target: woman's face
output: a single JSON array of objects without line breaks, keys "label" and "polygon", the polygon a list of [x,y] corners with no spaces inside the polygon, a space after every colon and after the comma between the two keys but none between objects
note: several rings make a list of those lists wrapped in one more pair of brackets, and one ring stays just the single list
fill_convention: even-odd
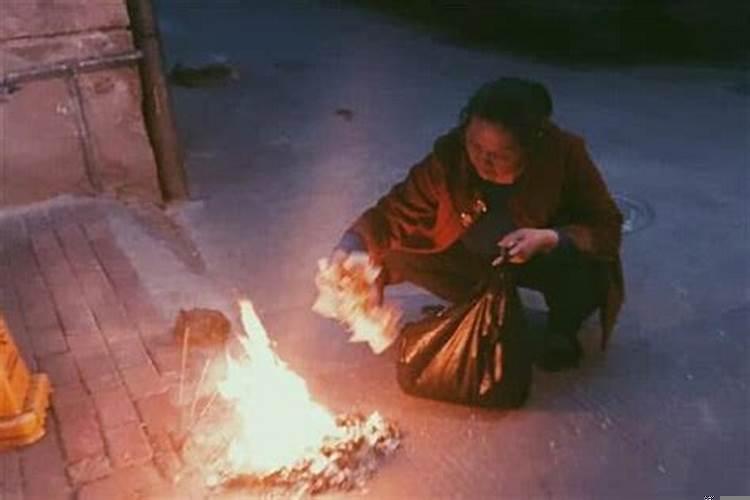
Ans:
[{"label": "woman's face", "polygon": [[493,123],[477,117],[471,117],[465,132],[465,143],[468,156],[472,164],[480,177],[488,181],[501,184],[513,183],[522,170],[522,149],[517,140],[509,130],[501,125]]}]

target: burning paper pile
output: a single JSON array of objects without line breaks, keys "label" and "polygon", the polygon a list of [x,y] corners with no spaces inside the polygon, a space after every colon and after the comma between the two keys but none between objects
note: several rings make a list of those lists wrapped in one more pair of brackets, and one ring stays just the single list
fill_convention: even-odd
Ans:
[{"label": "burning paper pile", "polygon": [[326,436],[316,452],[304,456],[291,465],[263,474],[240,474],[228,479],[224,485],[229,488],[246,487],[275,488],[300,494],[316,494],[332,490],[342,490],[346,491],[363,486],[366,480],[374,471],[380,459],[392,453],[400,445],[399,432],[394,425],[385,421],[376,411],[367,418],[361,415],[337,416],[336,421],[336,435]]},{"label": "burning paper pile", "polygon": [[[400,444],[398,429],[375,412],[367,418],[360,416],[333,416],[322,406],[312,400],[303,379],[288,368],[272,349],[268,336],[250,302],[241,301],[242,323],[248,336],[238,338],[244,351],[241,360],[227,356],[226,377],[219,383],[218,393],[222,402],[216,406],[228,408],[229,420],[216,427],[217,432],[196,429],[195,446],[190,447],[189,453],[214,458],[193,460],[211,477],[208,481],[210,486],[276,488],[297,493],[311,494],[333,489],[349,489],[359,486],[375,468],[379,459],[393,452]],[[222,441],[220,445],[212,444],[201,454],[201,443],[211,442]]]},{"label": "burning paper pile", "polygon": [[318,298],[313,306],[313,310],[325,317],[335,319],[343,323],[353,334],[350,339],[351,342],[367,342],[375,354],[380,354],[393,343],[398,333],[399,314],[395,308],[379,304],[379,299],[376,281],[381,269],[371,263],[367,254],[355,251],[342,260],[330,262],[326,259],[321,259],[318,264],[319,270],[316,281],[319,291]]}]

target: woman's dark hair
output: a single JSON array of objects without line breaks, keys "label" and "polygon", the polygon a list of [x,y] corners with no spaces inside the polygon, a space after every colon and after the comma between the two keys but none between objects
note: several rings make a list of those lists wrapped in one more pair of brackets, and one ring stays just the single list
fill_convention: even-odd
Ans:
[{"label": "woman's dark hair", "polygon": [[506,77],[489,82],[481,86],[471,97],[461,112],[459,117],[460,127],[465,128],[472,117],[477,117],[503,126],[509,130],[524,147],[533,144],[535,138],[541,135],[545,123],[552,113],[553,107],[551,98],[549,93],[543,84],[525,79]]}]

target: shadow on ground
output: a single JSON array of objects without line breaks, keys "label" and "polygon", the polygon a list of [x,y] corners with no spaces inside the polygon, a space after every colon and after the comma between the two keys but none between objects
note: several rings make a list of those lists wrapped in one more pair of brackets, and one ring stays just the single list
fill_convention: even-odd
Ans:
[{"label": "shadow on ground", "polygon": [[627,0],[603,2],[584,1],[518,2],[498,1],[492,2],[469,0],[431,2],[420,0],[349,0],[354,4],[405,20],[443,40],[464,46],[516,54],[552,63],[583,65],[614,65],[646,63],[737,63],[747,59],[750,38],[742,25],[750,14],[748,3],[734,0],[721,0],[717,2],[678,2]]}]

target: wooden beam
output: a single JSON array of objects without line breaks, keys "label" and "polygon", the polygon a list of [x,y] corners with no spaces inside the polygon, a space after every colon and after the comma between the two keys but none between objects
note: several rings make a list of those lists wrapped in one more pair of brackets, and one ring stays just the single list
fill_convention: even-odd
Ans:
[{"label": "wooden beam", "polygon": [[187,181],[183,160],[183,153],[176,129],[170,94],[164,74],[158,27],[151,0],[126,0],[136,46],[143,55],[140,65],[140,69],[143,93],[143,108],[144,118],[156,159],[159,183],[163,198],[167,201],[184,200],[189,197]]}]

